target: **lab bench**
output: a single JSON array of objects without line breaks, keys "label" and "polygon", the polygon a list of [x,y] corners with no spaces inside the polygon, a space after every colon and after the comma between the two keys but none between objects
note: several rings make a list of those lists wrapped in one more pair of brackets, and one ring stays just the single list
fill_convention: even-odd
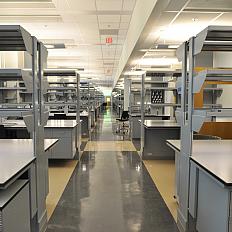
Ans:
[{"label": "lab bench", "polygon": [[[0,154],[0,171],[1,169],[0,178],[0,232],[12,232],[19,231],[28,232],[33,231],[33,219],[37,212],[36,181],[39,181],[36,177],[36,158],[33,152],[33,140],[29,139],[0,139],[0,145],[1,149]],[[44,142],[44,152],[46,152],[57,143],[57,139],[46,139]],[[46,180],[44,187],[40,189],[40,193],[43,198],[46,199],[48,189]],[[47,179],[47,166],[44,164],[44,178]]]},{"label": "lab bench", "polygon": [[[193,151],[190,160],[190,168],[189,201],[189,213],[195,220],[195,229],[199,232],[203,232],[207,231],[214,232],[228,232],[232,231],[231,213],[232,207],[232,158],[231,154],[232,150],[232,140],[193,140]],[[176,171],[177,179],[177,194],[181,191],[179,183],[181,180],[178,174],[181,167],[180,158],[180,140],[170,140],[166,143],[175,150],[177,161]]]},{"label": "lab bench", "polygon": [[143,126],[144,124],[144,136],[143,155],[143,159],[152,160],[167,160],[174,159],[175,155],[172,149],[166,145],[166,140],[171,139],[179,139],[180,137],[180,127],[175,121],[171,120],[145,120]]},{"label": "lab bench", "polygon": [[[73,159],[76,154],[77,150],[77,147],[80,147],[80,142],[81,142],[78,135],[78,131],[77,125],[78,125],[75,120],[48,120],[47,124],[44,128],[45,138],[48,139],[53,139],[55,138],[59,140],[56,146],[47,153],[49,159]],[[9,120],[2,124],[6,130],[11,132],[16,133],[16,138],[28,138],[29,135],[26,128],[25,124],[23,120]]]},{"label": "lab bench", "polygon": [[[141,114],[130,114],[130,122],[131,134],[131,138],[134,139],[140,139],[141,137],[141,123],[139,121],[141,118]],[[145,115],[145,120],[170,120],[170,116],[160,115]]]}]

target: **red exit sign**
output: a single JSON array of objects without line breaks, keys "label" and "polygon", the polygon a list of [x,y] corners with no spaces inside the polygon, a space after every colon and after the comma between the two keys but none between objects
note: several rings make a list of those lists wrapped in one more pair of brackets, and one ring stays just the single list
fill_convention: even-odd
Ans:
[{"label": "red exit sign", "polygon": [[113,42],[113,38],[111,37],[107,37],[106,40],[106,44],[112,44]]}]

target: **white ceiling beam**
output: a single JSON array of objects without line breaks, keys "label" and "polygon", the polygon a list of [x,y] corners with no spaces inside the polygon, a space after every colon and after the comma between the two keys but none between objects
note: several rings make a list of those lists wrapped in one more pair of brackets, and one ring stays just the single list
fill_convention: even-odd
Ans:
[{"label": "white ceiling beam", "polygon": [[[132,60],[139,57],[140,59],[143,54],[140,49],[147,48],[151,48],[155,41],[155,38],[150,38],[150,35],[154,28],[160,23],[160,19],[162,15],[165,11],[170,10],[170,5],[175,6],[173,9],[179,12],[187,4],[188,0],[160,0],[156,1],[152,0],[147,1],[141,0],[137,0],[137,1],[132,17],[129,29],[127,35],[118,67],[115,77],[114,82],[115,86],[120,77],[126,69]],[[170,14],[170,19],[166,20],[171,22],[173,19]]]}]

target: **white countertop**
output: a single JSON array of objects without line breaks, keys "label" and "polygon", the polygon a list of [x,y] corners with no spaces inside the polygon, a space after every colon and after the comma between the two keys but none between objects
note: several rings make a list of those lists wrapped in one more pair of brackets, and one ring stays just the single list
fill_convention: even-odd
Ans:
[{"label": "white countertop", "polygon": [[[232,140],[193,140],[193,154],[192,152],[191,160],[197,164],[224,184],[227,185],[232,185]],[[180,140],[167,140],[167,144],[175,150],[180,151]]]},{"label": "white countertop", "polygon": [[[46,124],[45,128],[72,128],[76,126],[77,126],[77,124],[76,120],[48,120],[47,125]],[[25,128],[26,126],[24,121],[22,120],[8,120],[2,124],[5,125],[3,126],[10,128]]]},{"label": "white countertop", "polygon": [[76,120],[48,120],[47,125],[46,124],[45,128],[72,128],[77,126],[77,124]]},{"label": "white countertop", "polygon": [[154,128],[179,128],[181,127],[177,124],[178,123],[172,120],[145,120],[144,123],[145,128],[149,128],[147,129]]},{"label": "white countertop", "polygon": [[[33,140],[31,139],[0,139],[0,186],[5,184],[6,183],[18,173],[32,163],[35,159],[33,152]],[[45,147],[45,151],[55,144],[58,140],[56,139],[45,139],[44,145]]]}]

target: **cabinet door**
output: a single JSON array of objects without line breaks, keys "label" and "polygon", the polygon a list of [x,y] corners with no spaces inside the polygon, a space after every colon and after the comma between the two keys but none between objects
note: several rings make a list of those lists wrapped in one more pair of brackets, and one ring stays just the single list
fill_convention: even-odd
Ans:
[{"label": "cabinet door", "polygon": [[30,232],[30,215],[29,194],[29,184],[27,184],[7,205],[2,211],[2,216],[3,232],[14,232],[18,231],[23,232]]}]

